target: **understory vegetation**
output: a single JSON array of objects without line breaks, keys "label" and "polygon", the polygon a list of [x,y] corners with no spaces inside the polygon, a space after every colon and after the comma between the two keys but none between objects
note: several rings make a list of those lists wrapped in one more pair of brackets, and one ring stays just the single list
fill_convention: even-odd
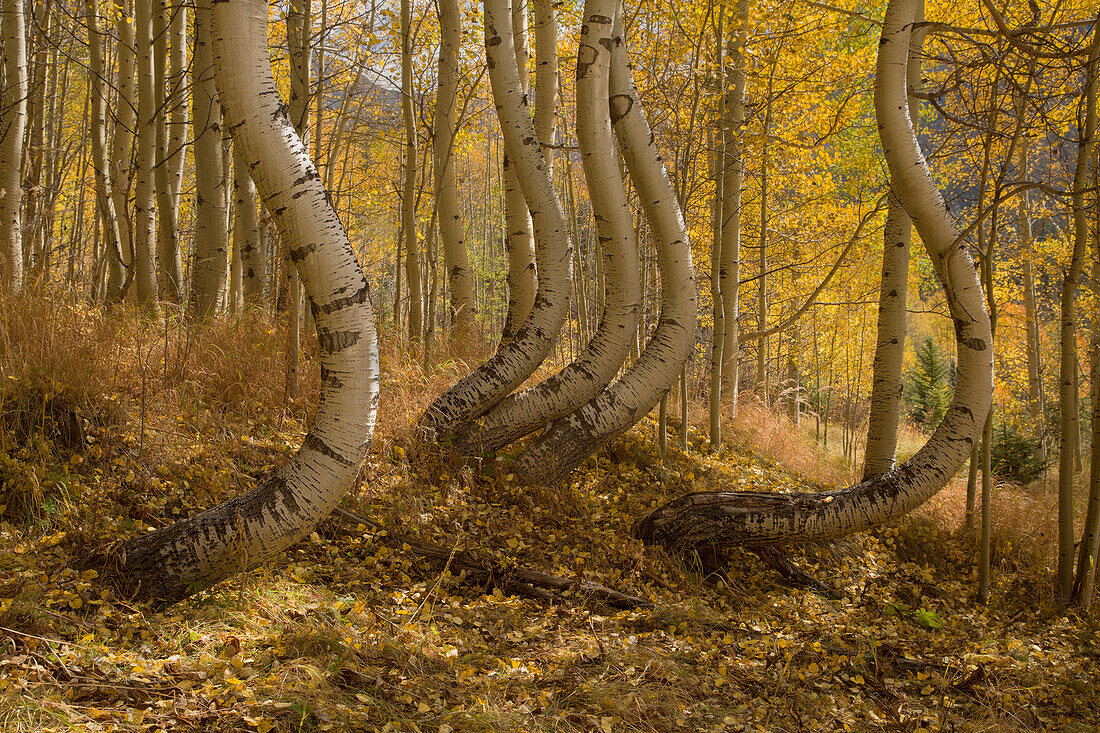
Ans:
[{"label": "understory vegetation", "polygon": [[[964,526],[965,480],[952,483],[923,508],[893,526],[795,553],[796,562],[841,593],[839,600],[787,586],[753,554],[732,550],[727,575],[708,573],[696,557],[671,557],[632,538],[632,524],[654,506],[691,490],[817,491],[847,482],[853,468],[815,440],[808,420],[800,430],[759,402],[745,401],[719,455],[706,454],[704,405],[691,405],[686,452],[673,439],[662,458],[652,416],[588,460],[568,483],[539,489],[518,486],[506,456],[447,460],[415,440],[411,427],[430,400],[468,370],[463,359],[440,360],[429,374],[396,337],[382,337],[383,396],[370,456],[343,509],[389,530],[480,556],[503,570],[495,584],[479,583],[385,541],[383,531],[333,517],[277,560],[166,609],[128,601],[101,585],[84,563],[121,541],[236,495],[289,456],[303,436],[320,382],[315,362],[302,375],[302,397],[285,400],[279,328],[260,312],[193,325],[170,317],[160,321],[29,296],[7,301],[0,310],[3,423],[0,427],[0,730],[257,731],[381,730],[504,731],[1092,730],[1100,716],[1097,620],[1057,604],[1050,583],[1054,532],[1051,469],[1032,486],[1000,484],[995,495],[992,603],[973,603],[977,535]],[[510,594],[507,569],[518,566],[594,582],[644,598],[650,606],[616,611],[575,590],[535,599]]]}]

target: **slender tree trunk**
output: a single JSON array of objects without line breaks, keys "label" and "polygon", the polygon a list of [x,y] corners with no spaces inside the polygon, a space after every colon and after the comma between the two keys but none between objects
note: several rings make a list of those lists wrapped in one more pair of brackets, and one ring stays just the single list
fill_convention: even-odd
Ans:
[{"label": "slender tree trunk", "polygon": [[228,213],[222,188],[224,170],[221,123],[222,109],[215,83],[211,44],[211,0],[195,0],[195,34],[192,67],[192,104],[195,171],[195,225],[190,306],[190,315],[200,318],[211,317],[223,308],[226,295],[226,277],[228,269]]},{"label": "slender tree trunk", "polygon": [[756,372],[757,390],[765,404],[769,404],[767,364],[768,344],[766,329],[767,325],[768,301],[768,232],[769,220],[768,199],[769,191],[770,137],[774,103],[774,83],[777,59],[771,65],[766,92],[765,109],[761,134],[762,138],[760,183],[759,246],[758,252],[759,266],[757,305],[757,330],[762,333],[757,346],[757,359]]},{"label": "slender tree trunk", "polygon": [[104,252],[109,284],[105,297],[106,302],[113,303],[120,299],[124,267],[119,238],[119,226],[111,195],[111,183],[105,135],[106,127],[106,111],[107,81],[104,75],[104,43],[98,16],[98,0],[85,0],[85,18],[88,37],[89,55],[89,84],[91,91],[89,130],[91,141],[92,163],[95,181],[97,215],[102,231]]},{"label": "slender tree trunk", "polygon": [[226,0],[216,3],[213,10],[214,52],[218,67],[218,82],[226,107],[228,125],[268,207],[301,273],[317,319],[322,366],[321,398],[316,416],[298,453],[289,462],[244,495],[171,526],[125,542],[114,556],[119,582],[144,597],[174,601],[276,555],[310,531],[317,522],[329,514],[356,477],[370,441],[378,395],[378,359],[368,285],[309,156],[282,109],[268,61],[266,28],[268,4],[259,0]]},{"label": "slender tree trunk", "polygon": [[[1035,460],[1041,463],[1046,463],[1044,400],[1042,379],[1041,346],[1034,272],[1033,238],[1029,190],[1025,188],[1018,197],[1018,212],[1021,255],[1023,259],[1023,296],[1025,308],[1025,344],[1028,368],[1028,411],[1036,447]],[[1023,180],[1027,178],[1030,138],[1024,136],[1020,142],[1018,174]]]},{"label": "slender tree trunk", "polygon": [[941,489],[966,459],[988,412],[992,393],[992,359],[990,325],[973,263],[922,155],[907,109],[906,69],[911,29],[919,0],[891,0],[884,20],[876,75],[875,104],[882,144],[896,193],[911,217],[947,292],[947,299],[955,326],[959,365],[955,397],[943,420],[926,444],[910,460],[884,475],[847,488],[813,494],[779,494],[758,492],[694,493],[676,500],[646,516],[634,529],[641,539],[677,548],[699,547],[719,543],[750,545],[824,540],[863,530],[910,511]]},{"label": "slender tree trunk", "polygon": [[456,141],[458,72],[461,22],[458,0],[438,0],[441,39],[439,54],[439,81],[436,99],[433,169],[434,167],[436,205],[450,300],[451,338],[455,344],[467,344],[474,334],[476,311],[474,288],[474,276],[468,261],[463,223],[459,208],[459,193],[453,153]]},{"label": "slender tree trunk", "polygon": [[1074,578],[1074,538],[1075,458],[1080,437],[1077,369],[1076,312],[1077,289],[1082,276],[1090,231],[1085,194],[1097,129],[1097,68],[1100,55],[1100,18],[1093,27],[1085,81],[1085,117],[1083,127],[1079,132],[1078,155],[1073,183],[1072,208],[1074,227],[1074,241],[1071,262],[1065,274],[1061,297],[1060,432],[1058,526],[1059,532],[1056,590],[1059,598],[1066,603],[1071,601]]},{"label": "slender tree trunk", "polygon": [[401,27],[402,49],[401,57],[402,101],[405,141],[404,181],[402,192],[402,218],[404,233],[405,263],[409,297],[408,336],[410,344],[421,344],[423,336],[422,284],[420,270],[420,259],[416,218],[417,139],[413,106],[412,49],[412,25],[411,0],[401,0]]},{"label": "slender tree trunk", "polygon": [[137,303],[148,308],[155,308],[158,297],[156,259],[154,166],[156,153],[156,119],[157,99],[154,76],[152,24],[152,0],[134,0],[134,18],[136,61],[136,72],[139,99],[135,151],[134,212],[134,277]]},{"label": "slender tree trunk", "polygon": [[266,263],[260,240],[260,231],[257,208],[256,190],[237,145],[233,145],[234,162],[233,173],[234,186],[233,227],[233,246],[235,262],[239,263],[240,290],[243,302],[248,305],[257,305],[262,302]]},{"label": "slender tree trunk", "polygon": [[496,449],[580,408],[610,383],[626,359],[634,340],[641,299],[637,245],[634,239],[632,216],[613,146],[608,91],[612,29],[616,0],[587,0],[581,32],[576,74],[577,102],[577,134],[600,246],[605,282],[605,305],[599,326],[581,355],[559,372],[535,386],[507,397],[481,418],[457,434],[455,443],[465,452],[482,452]]},{"label": "slender tree trunk", "polygon": [[[514,338],[518,330],[525,322],[533,307],[537,289],[537,273],[532,219],[528,203],[523,193],[516,168],[517,162],[506,146],[503,161],[505,223],[505,244],[508,260],[508,309],[501,337],[501,343],[506,344]],[[523,95],[529,94],[529,53],[527,37],[526,3],[514,0],[511,9],[511,22],[515,62]],[[526,104],[523,113],[528,114]]]},{"label": "slender tree trunk", "polygon": [[[531,483],[547,484],[563,479],[588,456],[634,425],[660,402],[664,413],[666,404],[662,399],[673,385],[692,349],[696,322],[696,292],[687,231],[672,184],[662,162],[633,82],[622,32],[620,12],[612,41],[610,77],[610,116],[616,132],[616,138],[656,240],[663,284],[661,317],[651,339],[638,359],[615,381],[581,409],[554,422],[517,461],[517,475]],[[666,440],[662,431],[662,454]]]},{"label": "slender tree trunk", "polygon": [[511,9],[507,0],[487,0],[485,4],[485,29],[490,81],[506,147],[514,160],[525,200],[531,202],[540,272],[537,297],[529,318],[510,343],[501,346],[492,358],[437,399],[422,418],[420,427],[431,439],[448,435],[490,409],[522,383],[542,362],[552,347],[567,314],[571,258],[569,230],[530,116],[526,111],[526,104],[514,58],[510,18]]},{"label": "slender tree trunk", "polygon": [[178,214],[177,189],[173,187],[174,161],[170,161],[171,150],[169,136],[170,105],[175,102],[175,95],[168,92],[167,88],[169,69],[168,59],[170,8],[168,0],[154,0],[153,31],[153,75],[156,161],[154,178],[157,214],[157,243],[160,296],[167,301],[178,304],[182,300],[183,274],[179,247],[177,221]]},{"label": "slender tree trunk", "polygon": [[24,13],[22,0],[2,0],[0,7],[3,44],[2,48],[5,79],[0,104],[0,218],[0,264],[4,268],[0,272],[0,288],[7,292],[17,292],[22,288],[23,274],[22,224],[21,220],[22,194],[21,167],[26,114],[27,80]]},{"label": "slender tree trunk", "polygon": [[124,294],[133,278],[133,222],[129,202],[131,184],[133,153],[133,132],[136,126],[137,110],[135,103],[135,54],[132,15],[134,0],[118,0],[119,19],[116,26],[117,36],[117,105],[110,157],[112,190],[112,197],[119,228],[119,234],[122,263],[125,273],[123,279],[116,282],[109,273],[107,289],[108,297],[113,293]]},{"label": "slender tree trunk", "polygon": [[724,319],[724,339],[722,350],[721,389],[723,400],[729,403],[736,418],[739,383],[739,291],[740,285],[742,200],[744,176],[744,136],[746,81],[745,61],[748,17],[748,0],[737,0],[734,10],[735,26],[728,35],[726,93],[722,131],[724,136],[722,225],[721,229],[722,241],[719,277]]}]

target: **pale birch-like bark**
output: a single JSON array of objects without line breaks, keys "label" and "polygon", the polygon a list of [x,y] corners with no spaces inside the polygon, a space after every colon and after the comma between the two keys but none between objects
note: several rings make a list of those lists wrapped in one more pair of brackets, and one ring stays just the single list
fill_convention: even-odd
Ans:
[{"label": "pale birch-like bark", "polygon": [[213,38],[220,93],[225,104],[227,124],[301,274],[316,317],[322,364],[321,394],[317,414],[296,456],[248,493],[171,526],[125,542],[115,556],[120,583],[144,597],[175,601],[248,567],[266,561],[300,539],[329,514],[353,482],[371,439],[378,394],[378,359],[369,288],[350,243],[305,148],[285,113],[270,70],[266,33],[268,4],[259,0],[222,0],[213,6]]},{"label": "pale birch-like bark", "polygon": [[724,318],[724,340],[722,348],[721,389],[724,401],[728,401],[736,417],[739,382],[739,292],[740,284],[742,199],[744,176],[744,138],[746,79],[746,52],[748,13],[748,0],[738,0],[734,8],[734,26],[728,34],[727,64],[728,68],[727,91],[724,105],[725,119],[723,123],[724,153],[722,195],[722,244],[719,276]]},{"label": "pale birch-like bark", "polygon": [[[894,468],[904,385],[903,365],[907,323],[907,293],[912,225],[908,215],[894,193],[888,193],[887,215],[883,235],[883,253],[877,325],[877,338],[873,366],[872,389],[863,475],[866,480],[885,473]],[[911,108],[910,117],[916,119]]]},{"label": "pale birch-like bark", "polygon": [[421,277],[416,208],[417,138],[413,105],[411,0],[401,0],[401,87],[405,142],[404,179],[401,198],[402,225],[404,234],[405,270],[408,292],[408,336],[411,344],[421,343],[423,333],[423,287]]},{"label": "pale birch-like bark", "polygon": [[114,117],[115,122],[109,162],[111,166],[112,197],[119,228],[119,240],[125,274],[115,287],[113,282],[109,281],[107,291],[122,293],[133,279],[133,228],[129,200],[132,178],[131,164],[133,160],[132,144],[137,115],[135,100],[135,67],[134,30],[132,19],[133,0],[118,0],[119,18],[116,25],[117,39],[116,51],[117,59],[117,105]]},{"label": "pale birch-like bark", "polygon": [[584,171],[597,229],[605,283],[605,304],[601,321],[584,351],[562,370],[537,385],[510,396],[477,421],[470,424],[455,437],[458,448],[468,453],[495,450],[583,406],[610,383],[625,361],[635,337],[641,298],[637,245],[634,236],[632,216],[612,139],[608,84],[613,24],[618,0],[587,0],[582,19],[576,69],[577,109],[577,131]]},{"label": "pale birch-like bark", "polygon": [[174,96],[167,90],[169,67],[169,25],[171,10],[168,0],[154,0],[153,27],[153,52],[155,136],[155,160],[154,177],[157,217],[157,240],[159,291],[161,299],[178,304],[182,298],[183,276],[177,225],[178,207],[176,196],[178,189],[173,189],[172,180],[175,164],[169,161],[170,149],[169,132],[170,106],[174,101]]},{"label": "pale birch-like bark", "polygon": [[440,44],[433,147],[436,204],[450,304],[450,315],[452,323],[451,340],[456,343],[463,343],[474,335],[476,304],[474,276],[469,264],[459,203],[459,194],[453,153],[455,142],[458,106],[457,96],[461,37],[461,19],[458,0],[439,0]]},{"label": "pale birch-like bark", "polygon": [[713,325],[710,364],[709,424],[710,453],[718,453],[722,444],[722,385],[723,355],[726,331],[724,305],[721,288],[721,270],[725,196],[724,195],[725,138],[723,130],[728,121],[725,114],[727,95],[725,87],[724,35],[725,9],[720,7],[715,33],[715,43],[716,67],[721,85],[717,101],[716,118],[718,125],[718,134],[710,136],[711,160],[711,177],[716,185],[712,206],[711,272],[710,277]]},{"label": "pale birch-like bark", "polygon": [[[887,472],[895,466],[898,428],[900,423],[901,399],[904,389],[903,363],[907,324],[907,296],[912,226],[909,216],[893,191],[888,194],[887,218],[884,228],[882,269],[878,312],[876,349],[874,359],[871,404],[869,414],[863,478],[867,479]],[[911,93],[920,83],[920,56],[924,33],[914,33],[911,38],[907,76]],[[909,114],[914,126],[918,119],[916,98],[909,94]],[[923,0],[916,16],[923,19]]]},{"label": "pale birch-like bark", "polygon": [[558,26],[555,9],[551,0],[531,0],[534,25],[535,49],[535,102],[534,121],[536,133],[543,147],[548,166],[553,167],[553,148],[547,147],[555,143],[554,128],[558,89]]},{"label": "pale birch-like bark", "polygon": [[1078,154],[1073,182],[1072,205],[1074,229],[1074,242],[1070,264],[1065,273],[1061,297],[1060,344],[1060,435],[1058,517],[1059,532],[1056,589],[1059,598],[1067,603],[1071,600],[1074,578],[1074,529],[1075,457],[1079,449],[1080,431],[1077,368],[1078,363],[1076,321],[1077,290],[1082,277],[1090,232],[1085,190],[1089,179],[1089,166],[1098,126],[1097,105],[1098,65],[1100,61],[1100,18],[1093,26],[1089,55],[1085,70],[1085,114],[1083,127],[1079,131]]},{"label": "pale birch-like bark", "polygon": [[553,345],[567,314],[571,257],[569,230],[527,107],[516,66],[511,29],[511,10],[508,0],[487,0],[485,4],[485,33],[490,81],[506,147],[515,162],[525,200],[531,204],[540,274],[535,304],[527,320],[509,343],[501,346],[488,361],[438,398],[422,418],[420,428],[432,438],[441,438],[487,411],[521,384],[543,361]]},{"label": "pale birch-like bark", "polygon": [[89,85],[91,89],[89,130],[91,146],[92,164],[94,174],[97,215],[102,233],[105,260],[108,273],[108,285],[103,297],[107,303],[114,303],[122,296],[121,289],[124,276],[124,268],[120,246],[118,221],[111,196],[111,183],[105,134],[106,130],[107,82],[104,72],[104,40],[98,15],[98,0],[85,0],[85,22],[88,36],[89,58]]},{"label": "pale birch-like bark", "polygon": [[134,208],[134,280],[136,299],[139,304],[146,307],[154,307],[158,298],[156,259],[154,166],[156,151],[156,100],[153,61],[152,14],[152,0],[134,0],[134,35],[136,54],[136,74],[138,90],[138,110],[135,149]]},{"label": "pale birch-like bark", "polygon": [[187,86],[188,47],[187,22],[189,3],[185,0],[178,0],[170,6],[172,13],[168,30],[170,38],[168,75],[166,79],[170,109],[168,113],[168,153],[169,183],[172,196],[175,203],[174,215],[178,239],[178,208],[182,187],[185,158],[185,149],[189,139],[187,130],[189,93]]},{"label": "pale birch-like bark", "polygon": [[[508,308],[501,336],[501,345],[506,344],[512,340],[531,312],[537,292],[537,268],[532,219],[528,202],[525,198],[516,168],[518,161],[512,157],[506,144],[503,161],[505,237],[505,245],[508,261],[507,283],[508,287]],[[528,67],[530,56],[528,45],[526,4],[525,0],[515,0],[511,7],[511,22],[515,62],[523,95],[527,98],[529,91],[529,74]],[[523,114],[529,114],[525,101]]]},{"label": "pale birch-like bark", "polygon": [[0,264],[3,268],[0,277],[0,288],[8,292],[19,292],[23,283],[23,262],[21,213],[22,195],[21,169],[23,140],[26,121],[27,76],[24,13],[22,0],[2,0],[0,7],[2,25],[3,55],[5,81],[0,101],[0,205]]},{"label": "pale birch-like bark", "polygon": [[643,206],[657,246],[662,285],[661,313],[657,327],[638,359],[614,382],[582,408],[554,423],[517,461],[517,474],[528,483],[547,484],[562,479],[588,456],[635,424],[660,401],[676,381],[692,349],[697,315],[696,290],[687,230],[673,186],[661,159],[632,79],[621,27],[616,27],[612,46],[610,77],[610,112],[619,147]]},{"label": "pale birch-like bark", "polygon": [[883,23],[875,88],[875,106],[884,152],[895,189],[927,249],[946,292],[947,301],[956,330],[958,368],[956,393],[945,417],[924,446],[911,459],[882,476],[846,488],[812,494],[780,494],[756,492],[693,493],[676,500],[645,517],[634,530],[644,540],[680,548],[697,547],[714,543],[759,544],[821,541],[863,530],[912,510],[940,490],[962,466],[980,432],[991,403],[993,381],[992,336],[980,282],[965,244],[927,166],[908,113],[906,70],[911,28],[920,0],[891,0]]},{"label": "pale birch-like bark", "polygon": [[242,157],[238,145],[233,144],[233,179],[234,183],[233,230],[233,246],[235,263],[239,270],[239,284],[243,302],[248,305],[258,305],[262,300],[265,277],[266,261],[261,245],[255,186],[248,172],[246,163]]},{"label": "pale birch-like bark", "polygon": [[[290,67],[290,88],[289,113],[292,124],[303,144],[307,145],[310,110],[309,105],[309,88],[310,66],[309,43],[312,25],[310,0],[291,0],[286,20],[286,29]],[[297,399],[299,394],[300,342],[301,320],[301,284],[298,271],[290,261],[286,261],[287,275],[287,304],[288,314],[286,392],[289,399]]]},{"label": "pale birch-like bark", "polygon": [[222,310],[226,294],[226,277],[228,269],[228,213],[222,188],[224,170],[221,121],[222,110],[215,82],[210,30],[211,0],[196,0],[194,11],[195,38],[192,65],[192,119],[195,168],[195,215],[190,312],[193,317],[206,318]]}]

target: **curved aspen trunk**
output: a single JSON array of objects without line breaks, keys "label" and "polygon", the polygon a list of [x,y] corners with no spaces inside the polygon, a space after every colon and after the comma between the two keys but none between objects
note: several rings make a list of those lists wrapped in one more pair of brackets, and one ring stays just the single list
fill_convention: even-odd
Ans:
[{"label": "curved aspen trunk", "polygon": [[[886,473],[895,466],[901,403],[904,386],[903,364],[907,324],[907,299],[912,223],[896,195],[892,191],[889,195],[883,243],[883,256],[876,343],[863,479],[868,479]],[[921,83],[921,55],[925,33],[918,30],[912,34],[907,67],[909,117],[915,126],[919,117],[917,98],[911,94]],[[922,1],[916,12],[916,20],[922,22],[924,15]]]},{"label": "curved aspen trunk", "polygon": [[402,193],[402,218],[404,237],[406,277],[409,295],[408,332],[410,345],[420,343],[423,335],[423,288],[421,280],[420,261],[416,216],[417,138],[413,106],[411,0],[401,0],[401,27],[402,49],[401,56],[402,102],[405,142],[404,183]]},{"label": "curved aspen trunk", "polygon": [[0,288],[7,292],[19,292],[23,283],[23,262],[21,220],[22,193],[21,168],[24,134],[26,123],[27,71],[23,0],[1,0],[0,15],[5,82],[0,101],[0,179],[0,259]]},{"label": "curved aspen trunk", "polygon": [[485,413],[522,383],[542,362],[551,349],[567,314],[571,258],[572,254],[567,224],[530,116],[515,64],[511,29],[509,0],[485,0],[485,33],[490,82],[506,145],[516,163],[524,198],[531,204],[540,268],[537,296],[531,314],[511,342],[501,346],[493,357],[438,398],[421,419],[420,427],[431,439],[451,435],[469,421]]},{"label": "curved aspen trunk", "polygon": [[110,286],[105,295],[106,303],[116,302],[121,295],[124,268],[119,238],[119,227],[113,201],[110,195],[111,185],[105,135],[107,83],[104,73],[104,42],[99,23],[97,0],[85,0],[85,16],[89,49],[89,85],[91,89],[90,126],[92,165],[94,173],[97,217],[100,221]]},{"label": "curved aspen trunk", "polygon": [[737,0],[734,18],[738,21],[728,35],[727,63],[729,70],[727,93],[724,103],[725,119],[723,124],[724,148],[722,195],[722,239],[719,277],[724,319],[724,339],[722,348],[721,389],[723,400],[729,402],[736,417],[739,380],[739,289],[741,254],[741,228],[744,169],[743,151],[745,118],[746,72],[745,48],[748,32],[748,0]]},{"label": "curved aspen trunk", "polygon": [[612,46],[610,76],[610,112],[620,149],[658,245],[658,258],[663,287],[661,313],[656,329],[636,362],[608,387],[579,410],[553,423],[537,441],[517,461],[517,474],[528,483],[548,484],[564,478],[584,459],[635,424],[656,405],[674,384],[692,348],[696,322],[696,292],[688,235],[673,187],[660,157],[632,78],[621,29],[616,27]]},{"label": "curved aspen trunk", "polygon": [[[516,168],[517,163],[505,145],[503,165],[505,232],[505,245],[508,261],[508,309],[501,335],[501,345],[509,343],[526,320],[533,306],[537,290],[536,254],[531,214],[521,186]],[[529,77],[528,66],[530,58],[527,35],[526,3],[517,0],[511,7],[511,22],[515,62],[523,95],[527,98],[529,91]]]},{"label": "curved aspen trunk", "polygon": [[114,116],[115,122],[109,162],[111,166],[112,197],[119,228],[120,249],[122,254],[122,269],[117,273],[109,270],[106,291],[108,302],[123,297],[133,277],[133,230],[129,201],[131,174],[133,132],[137,118],[135,102],[135,76],[134,27],[131,19],[134,0],[119,0],[117,7],[119,14],[117,25],[117,108]]},{"label": "curved aspen trunk", "polygon": [[371,439],[378,394],[378,358],[369,288],[345,232],[330,204],[321,181],[281,102],[270,69],[266,34],[268,5],[261,0],[221,0],[213,5],[213,40],[220,92],[224,101],[228,126],[305,284],[318,329],[322,367],[321,394],[317,414],[297,454],[289,462],[244,495],[171,526],[125,542],[116,556],[119,581],[140,596],[172,602],[276,555],[310,531],[315,523],[329,514],[353,482]]},{"label": "curved aspen trunk", "polygon": [[993,371],[990,324],[981,287],[972,260],[923,157],[908,113],[906,71],[911,27],[920,0],[891,0],[883,26],[877,69],[875,100],[880,135],[895,191],[914,222],[940,277],[956,329],[958,373],[955,397],[944,418],[926,444],[910,460],[882,476],[846,488],[812,494],[779,494],[756,492],[693,493],[677,499],[640,520],[634,531],[644,540],[682,549],[717,543],[752,545],[825,540],[864,530],[914,509],[942,488],[964,463],[982,428],[991,403]]},{"label": "curved aspen trunk", "polygon": [[156,261],[154,165],[156,152],[156,109],[157,105],[153,65],[152,10],[153,0],[134,0],[134,17],[136,60],[136,74],[138,82],[138,115],[136,133],[134,197],[134,275],[136,299],[140,305],[154,308],[158,297]]},{"label": "curved aspen trunk", "polygon": [[587,185],[597,227],[605,284],[605,304],[601,321],[584,351],[564,369],[537,385],[506,398],[474,424],[470,423],[456,435],[455,443],[463,452],[479,452],[497,449],[578,409],[606,387],[621,368],[634,342],[641,301],[641,291],[637,245],[634,239],[633,221],[612,140],[608,85],[614,17],[619,0],[587,0],[582,20],[576,71],[577,107],[577,131]]},{"label": "curved aspen trunk", "polygon": [[474,335],[476,311],[475,282],[469,263],[459,203],[459,194],[453,153],[455,142],[457,118],[458,59],[461,42],[461,19],[458,0],[439,0],[440,45],[433,148],[436,204],[450,304],[450,315],[452,324],[451,339],[455,344],[462,344]]}]

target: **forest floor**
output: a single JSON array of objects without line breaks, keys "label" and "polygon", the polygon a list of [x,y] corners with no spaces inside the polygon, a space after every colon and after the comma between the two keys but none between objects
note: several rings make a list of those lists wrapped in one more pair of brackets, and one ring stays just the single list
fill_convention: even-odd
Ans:
[{"label": "forest floor", "polygon": [[[303,399],[284,409],[277,332],[261,322],[218,326],[201,335],[113,325],[76,310],[33,323],[8,321],[1,356],[4,415],[0,439],[0,728],[4,731],[603,731],[1095,731],[1100,720],[1100,635],[1097,620],[1068,613],[1052,602],[1042,502],[1021,491],[999,491],[993,601],[975,605],[974,539],[958,530],[960,487],[954,483],[923,510],[893,526],[792,555],[801,566],[843,593],[839,600],[786,586],[753,555],[732,549],[728,582],[702,573],[692,558],[670,557],[631,538],[631,524],[653,506],[688,491],[714,489],[815,490],[843,478],[844,466],[758,406],[745,409],[720,456],[707,456],[704,436],[691,430],[687,452],[670,436],[668,455],[661,459],[650,418],[585,464],[569,485],[540,490],[515,484],[504,459],[464,462],[444,459],[415,444],[409,425],[434,392],[463,372],[462,362],[447,362],[426,377],[416,364],[387,349],[378,433],[361,480],[344,508],[402,533],[515,566],[593,581],[648,599],[652,606],[619,612],[571,590],[548,602],[513,596],[387,546],[375,531],[330,519],[279,559],[165,610],[126,601],[77,568],[90,553],[236,494],[288,456],[303,434],[317,375],[307,374]],[[72,363],[48,354],[67,345]]]}]

